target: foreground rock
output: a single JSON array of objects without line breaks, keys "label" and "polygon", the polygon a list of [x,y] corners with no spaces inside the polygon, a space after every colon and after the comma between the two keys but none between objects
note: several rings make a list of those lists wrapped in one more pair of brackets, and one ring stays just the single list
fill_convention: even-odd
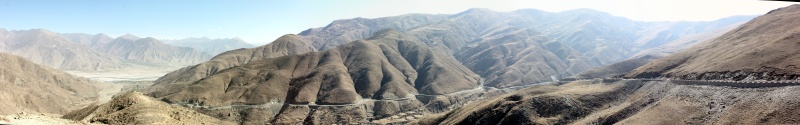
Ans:
[{"label": "foreground rock", "polygon": [[471,104],[447,113],[432,115],[416,122],[416,124],[479,124],[483,125],[496,124],[800,124],[799,117],[793,113],[799,111],[800,93],[798,86],[763,88],[738,88],[722,86],[678,85],[668,82],[645,82],[638,80],[626,80],[615,82],[604,82],[599,81],[579,81],[556,86],[537,86],[506,95],[493,99]]},{"label": "foreground rock", "polygon": [[78,121],[90,123],[111,124],[232,124],[234,123],[222,121],[212,117],[179,106],[171,105],[166,103],[144,95],[138,92],[131,92],[114,97],[111,101],[101,105],[94,105],[75,111],[69,113],[63,116],[63,118]]}]

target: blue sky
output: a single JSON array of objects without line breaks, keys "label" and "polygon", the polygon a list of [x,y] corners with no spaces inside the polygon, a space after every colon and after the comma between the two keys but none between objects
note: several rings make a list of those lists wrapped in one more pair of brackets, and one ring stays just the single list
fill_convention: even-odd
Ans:
[{"label": "blue sky", "polygon": [[636,0],[493,0],[489,1],[469,0],[334,0],[307,1],[223,0],[217,1],[189,0],[63,0],[2,0],[0,4],[0,27],[9,30],[23,30],[41,28],[63,33],[86,33],[91,34],[104,33],[114,37],[127,33],[143,37],[153,37],[161,39],[177,39],[189,37],[200,37],[223,38],[239,37],[248,42],[258,45],[267,43],[284,34],[293,34],[309,28],[322,27],[334,20],[361,17],[370,18],[399,15],[410,13],[453,14],[472,8],[487,8],[497,11],[509,11],[525,8],[532,8],[554,12],[582,8],[590,8],[637,20],[650,21],[677,21],[681,20],[698,21],[707,21],[729,16],[762,14],[776,8],[787,6],[793,3],[768,1],[744,0],[665,0],[661,1],[651,0],[644,1]]}]

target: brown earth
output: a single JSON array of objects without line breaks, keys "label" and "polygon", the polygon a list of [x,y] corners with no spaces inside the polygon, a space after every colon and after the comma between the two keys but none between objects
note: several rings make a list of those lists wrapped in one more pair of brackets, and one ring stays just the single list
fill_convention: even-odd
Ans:
[{"label": "brown earth", "polygon": [[16,113],[20,112],[61,114],[84,106],[99,99],[97,95],[101,88],[98,87],[106,84],[70,75],[66,73],[29,62],[24,58],[4,53],[0,53],[0,86],[0,101],[0,115]]},{"label": "brown earth", "polygon": [[797,116],[792,113],[799,109],[800,98],[796,97],[800,88],[796,86],[765,88],[739,88],[720,86],[678,85],[667,82],[644,82],[637,80],[626,80],[610,83],[605,83],[598,81],[579,81],[556,86],[537,86],[499,97],[494,99],[468,105],[450,112],[433,115],[411,124],[800,124]]}]

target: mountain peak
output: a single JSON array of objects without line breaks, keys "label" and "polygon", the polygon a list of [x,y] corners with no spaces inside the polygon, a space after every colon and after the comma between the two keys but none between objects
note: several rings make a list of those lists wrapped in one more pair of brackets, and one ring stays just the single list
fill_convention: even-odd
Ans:
[{"label": "mountain peak", "polygon": [[127,33],[123,35],[118,37],[119,38],[131,40],[135,40],[140,39],[140,37],[133,35],[129,33]]}]

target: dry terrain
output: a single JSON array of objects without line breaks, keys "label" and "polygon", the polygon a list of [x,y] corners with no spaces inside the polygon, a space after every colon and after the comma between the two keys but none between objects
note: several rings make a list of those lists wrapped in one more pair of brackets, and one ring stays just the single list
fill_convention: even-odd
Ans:
[{"label": "dry terrain", "polygon": [[797,79],[800,72],[797,67],[800,63],[800,49],[796,49],[800,44],[800,24],[800,5],[792,5],[792,6],[776,9],[745,24],[712,40],[707,41],[672,55],[654,61],[641,67],[626,75],[628,77],[666,77],[688,79],[717,79],[740,80],[792,80]]},{"label": "dry terrain", "polygon": [[668,82],[645,82],[638,80],[626,80],[614,82],[603,82],[599,80],[592,81],[580,81],[554,86],[536,86],[486,101],[471,104],[446,113],[437,114],[415,122],[415,124],[800,124],[797,117],[794,113],[800,110],[800,99],[796,95],[800,95],[799,86],[756,88],[740,88],[721,86],[687,85],[678,85]]},{"label": "dry terrain", "polygon": [[220,125],[225,124],[232,124],[234,123],[219,120],[215,118],[208,116],[180,106],[172,105],[163,102],[137,92],[131,92],[116,96],[110,101],[101,105],[92,105],[85,108],[68,113],[61,118],[90,123],[109,124],[194,124],[216,124]]},{"label": "dry terrain", "polygon": [[39,113],[49,113],[58,114],[67,112],[82,107],[99,99],[98,93],[102,90],[100,87],[106,87],[106,83],[97,82],[84,78],[77,77],[54,69],[49,68],[30,62],[23,58],[4,53],[0,53],[0,85],[4,86],[0,88],[0,105],[0,115],[5,114],[10,114],[22,112]]}]

